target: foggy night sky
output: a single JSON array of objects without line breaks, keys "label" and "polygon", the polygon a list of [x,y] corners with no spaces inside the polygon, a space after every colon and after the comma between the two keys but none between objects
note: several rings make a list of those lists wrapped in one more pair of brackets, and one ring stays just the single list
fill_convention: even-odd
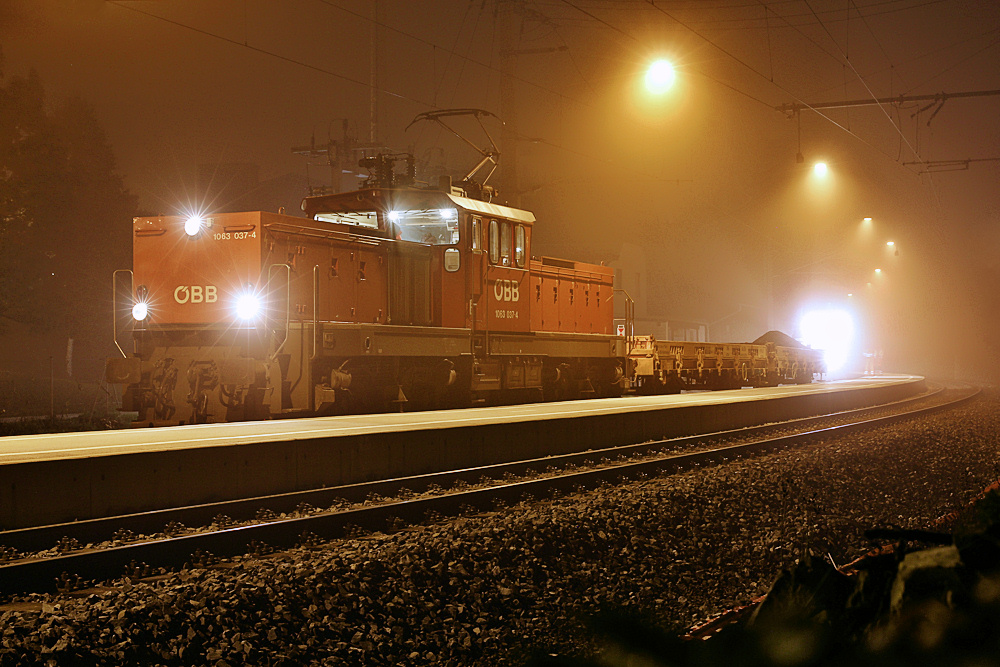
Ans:
[{"label": "foggy night sky", "polygon": [[[732,312],[766,311],[771,287],[784,329],[808,289],[827,295],[863,292],[876,264],[884,269],[885,284],[868,288],[881,311],[884,346],[900,371],[964,373],[995,380],[1000,339],[996,291],[1000,284],[1000,161],[974,162],[965,170],[925,173],[921,161],[1000,158],[1000,96],[948,100],[939,111],[928,102],[801,114],[801,149],[806,162],[797,165],[798,125],[773,108],[787,102],[817,102],[1000,89],[1000,5],[993,0],[701,0],[523,0],[378,0],[378,140],[399,151],[412,144],[419,159],[440,154],[457,177],[477,161],[472,151],[428,125],[403,130],[417,113],[435,108],[479,107],[501,115],[501,49],[548,52],[517,54],[507,100],[513,100],[521,204],[538,216],[534,253],[612,261],[625,240],[645,249],[650,307],[659,316],[715,322]],[[354,0],[3,0],[0,4],[0,37],[5,81],[37,69],[51,103],[74,93],[91,104],[117,155],[119,169],[147,212],[172,213],[212,196],[195,190],[198,164],[255,162],[263,179],[305,172],[305,158],[291,154],[291,147],[338,136],[342,117],[361,140],[368,135],[372,1]],[[678,81],[667,95],[656,99],[642,91],[643,70],[654,57],[668,57],[678,68]],[[821,187],[812,182],[809,167],[820,158],[830,164],[831,178]],[[861,238],[858,223],[867,215],[874,219],[871,235]],[[898,242],[899,257],[883,252],[888,238]],[[498,4],[510,7],[509,23],[497,15]]]}]

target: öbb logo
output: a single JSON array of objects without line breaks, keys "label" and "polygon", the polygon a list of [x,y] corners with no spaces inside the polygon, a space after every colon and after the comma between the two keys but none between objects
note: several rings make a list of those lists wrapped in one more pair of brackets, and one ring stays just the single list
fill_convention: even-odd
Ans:
[{"label": "\u00f6bb logo", "polygon": [[498,301],[517,302],[519,299],[519,283],[515,281],[503,279],[497,279],[494,284],[494,293],[495,297]]},{"label": "\u00f6bb logo", "polygon": [[182,285],[175,288],[173,295],[174,300],[179,304],[194,303],[213,303],[217,301],[217,287],[214,285],[192,285],[190,286]]}]

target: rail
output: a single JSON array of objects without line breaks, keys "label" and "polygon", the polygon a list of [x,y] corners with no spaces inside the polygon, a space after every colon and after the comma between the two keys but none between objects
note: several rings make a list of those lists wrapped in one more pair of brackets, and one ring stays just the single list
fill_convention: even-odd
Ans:
[{"label": "rail", "polygon": [[[180,567],[198,550],[222,558],[246,552],[261,543],[279,549],[297,544],[306,532],[331,540],[346,535],[355,527],[382,531],[424,521],[429,512],[456,516],[471,507],[488,510],[498,502],[517,502],[526,494],[538,497],[651,474],[670,474],[699,466],[721,464],[732,459],[894,423],[961,405],[979,394],[973,391],[955,400],[914,408],[912,403],[934,397],[928,394],[885,405],[749,428],[669,439],[558,456],[243,500],[225,502],[0,533],[0,554],[7,554],[8,563],[0,565],[0,593],[53,590],[68,571],[81,581],[115,577],[133,561],[156,567]],[[99,549],[78,549],[55,557],[10,559],[12,552],[48,549],[54,541],[96,543],[130,531],[139,535],[155,533],[171,523],[219,523],[220,516],[235,517],[230,527],[190,534],[176,534]],[[289,512],[300,516],[272,520],[258,519],[264,507],[271,516]],[[830,419],[848,420],[830,427],[823,424]],[[900,410],[880,417],[877,411]],[[250,521],[250,525],[238,525],[239,520]],[[332,505],[338,509],[314,510]]]}]

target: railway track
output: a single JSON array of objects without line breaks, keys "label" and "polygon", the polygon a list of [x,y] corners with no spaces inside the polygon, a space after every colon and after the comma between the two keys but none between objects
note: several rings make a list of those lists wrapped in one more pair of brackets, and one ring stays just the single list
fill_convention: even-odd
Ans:
[{"label": "railway track", "polygon": [[128,573],[138,577],[187,564],[204,565],[242,553],[262,553],[363,532],[393,530],[439,517],[486,510],[532,497],[541,497],[655,474],[674,473],[696,467],[894,423],[955,407],[979,394],[976,388],[943,390],[939,388],[921,396],[886,405],[744,429],[656,441],[573,454],[280,495],[216,503],[5,532],[0,533],[0,594],[11,594],[76,589]]}]

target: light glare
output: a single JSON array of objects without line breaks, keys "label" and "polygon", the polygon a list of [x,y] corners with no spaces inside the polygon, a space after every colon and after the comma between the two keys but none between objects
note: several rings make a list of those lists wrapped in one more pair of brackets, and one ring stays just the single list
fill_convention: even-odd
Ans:
[{"label": "light glare", "polygon": [[238,297],[236,303],[236,312],[238,317],[244,320],[250,320],[256,317],[261,308],[260,298],[255,294],[251,292],[247,292]]},{"label": "light glare", "polygon": [[144,301],[139,301],[134,304],[132,310],[132,314],[133,318],[137,321],[143,321],[147,317],[148,313],[148,306]]},{"label": "light glare", "polygon": [[800,321],[801,341],[815,349],[823,350],[828,373],[834,373],[844,367],[849,359],[852,347],[855,327],[853,318],[845,309],[824,309],[805,312]]},{"label": "light glare", "polygon": [[203,221],[199,216],[194,216],[187,219],[184,224],[184,230],[188,236],[195,236],[201,229]]},{"label": "light glare", "polygon": [[822,178],[826,176],[828,172],[828,168],[826,163],[822,162],[817,162],[814,166],[813,170],[815,175],[820,178]]},{"label": "light glare", "polygon": [[654,94],[661,94],[667,91],[673,84],[676,76],[674,68],[670,62],[661,59],[652,63],[648,69],[645,78],[645,84],[648,91]]}]

